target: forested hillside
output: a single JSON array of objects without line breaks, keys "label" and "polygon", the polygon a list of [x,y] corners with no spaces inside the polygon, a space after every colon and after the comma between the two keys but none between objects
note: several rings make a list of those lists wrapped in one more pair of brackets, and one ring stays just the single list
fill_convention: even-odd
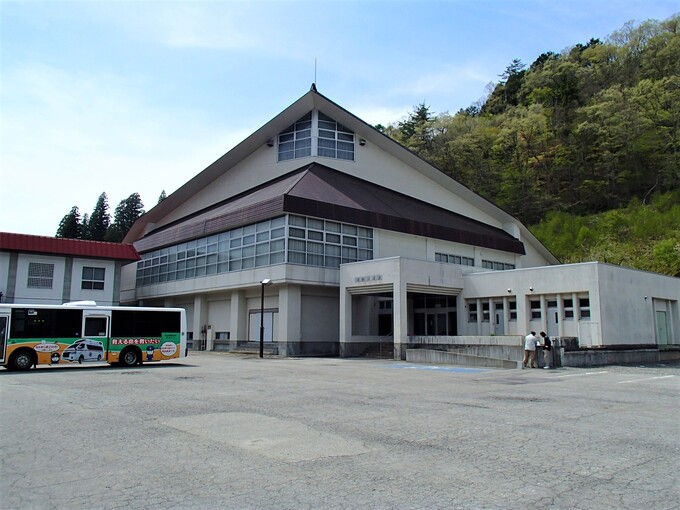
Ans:
[{"label": "forested hillside", "polygon": [[[432,112],[423,102],[405,120],[378,128],[474,191],[486,197],[528,225],[537,225],[531,229],[562,261],[599,260],[680,276],[680,225],[677,207],[680,187],[680,14],[663,21],[650,20],[637,25],[630,22],[604,40],[592,39],[556,54],[548,50],[528,66],[517,60],[511,62],[496,84],[491,84],[486,98],[453,115]],[[592,216],[619,208],[616,212]]]}]

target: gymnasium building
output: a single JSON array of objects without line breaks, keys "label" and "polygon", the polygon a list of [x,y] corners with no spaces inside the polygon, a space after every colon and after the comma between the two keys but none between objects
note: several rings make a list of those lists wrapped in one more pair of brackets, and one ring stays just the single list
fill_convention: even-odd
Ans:
[{"label": "gymnasium building", "polygon": [[267,351],[285,356],[324,355],[357,356],[386,351],[396,359],[406,359],[406,350],[427,346],[444,351],[476,338],[523,337],[529,330],[542,331],[584,349],[647,349],[655,352],[680,350],[680,279],[600,263],[562,264],[514,217],[451,178],[326,97],[313,88],[139,219],[123,242],[133,244],[142,259],[121,267],[120,304],[185,307],[194,348],[232,351],[258,343],[262,324]]}]

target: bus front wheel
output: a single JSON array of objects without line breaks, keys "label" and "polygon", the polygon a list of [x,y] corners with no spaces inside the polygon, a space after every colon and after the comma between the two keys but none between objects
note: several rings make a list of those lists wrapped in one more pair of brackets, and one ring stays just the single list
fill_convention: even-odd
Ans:
[{"label": "bus front wheel", "polygon": [[121,353],[120,358],[120,364],[123,366],[130,367],[141,363],[141,350],[134,348],[128,348]]},{"label": "bus front wheel", "polygon": [[28,349],[21,349],[13,354],[9,361],[8,367],[12,370],[23,371],[29,370],[36,362],[35,355],[33,351]]}]

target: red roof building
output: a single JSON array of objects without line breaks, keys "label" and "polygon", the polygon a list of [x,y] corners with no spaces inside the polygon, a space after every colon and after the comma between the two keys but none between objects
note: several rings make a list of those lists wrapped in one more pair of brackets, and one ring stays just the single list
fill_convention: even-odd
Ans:
[{"label": "red roof building", "polygon": [[89,258],[98,258],[115,260],[138,261],[140,257],[132,245],[97,241],[61,238],[23,234],[0,232],[0,250],[18,252],[73,256]]},{"label": "red roof building", "polygon": [[138,261],[140,257],[133,245],[104,242],[0,232],[0,301],[7,303],[60,304],[71,301],[91,300],[103,305],[118,305],[120,300],[121,268],[125,265]]}]

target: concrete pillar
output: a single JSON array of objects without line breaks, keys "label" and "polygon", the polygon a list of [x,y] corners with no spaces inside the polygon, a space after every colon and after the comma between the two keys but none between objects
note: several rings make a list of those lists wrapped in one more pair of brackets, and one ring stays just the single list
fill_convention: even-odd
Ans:
[{"label": "concrete pillar", "polygon": [[247,341],[247,329],[248,325],[247,318],[247,304],[244,290],[236,290],[231,293],[230,302],[230,350],[236,349],[239,341]]},{"label": "concrete pillar", "polygon": [[509,328],[510,318],[510,313],[509,302],[510,300],[506,295],[503,299],[503,329],[505,336],[510,334]]},{"label": "concrete pillar", "polygon": [[547,303],[546,296],[542,294],[540,297],[541,320],[541,326],[540,330],[547,332]]},{"label": "concrete pillar", "polygon": [[558,322],[557,327],[558,325],[558,337],[564,336],[564,325],[563,327],[564,317],[563,296],[559,294],[557,296],[557,304]]},{"label": "concrete pillar", "polygon": [[517,325],[518,329],[517,333],[523,337],[527,334],[529,330],[530,312],[530,297],[525,294],[519,295],[518,293],[516,302],[517,310]]},{"label": "concrete pillar", "polygon": [[201,344],[205,345],[205,350],[212,350],[212,346],[211,344],[210,349],[205,341],[206,337],[206,334],[203,329],[207,325],[208,319],[208,308],[206,296],[199,294],[194,297],[194,312],[193,321],[194,341],[198,333]]},{"label": "concrete pillar", "polygon": [[396,360],[406,360],[406,350],[408,346],[408,332],[407,330],[408,318],[407,297],[406,284],[400,271],[396,281],[393,285],[393,304],[394,358]]},{"label": "concrete pillar", "polygon": [[278,339],[279,355],[286,356],[292,356],[300,353],[301,328],[301,286],[297,285],[280,285],[278,291],[279,322],[277,335]]},{"label": "concrete pillar", "polygon": [[495,303],[493,298],[488,298],[489,316],[489,335],[496,335],[495,309]]},{"label": "concrete pillar", "polygon": [[339,338],[339,353],[340,357],[346,357],[350,355],[349,350],[349,345],[351,341],[352,331],[352,296],[345,288],[341,287],[340,292]]}]

